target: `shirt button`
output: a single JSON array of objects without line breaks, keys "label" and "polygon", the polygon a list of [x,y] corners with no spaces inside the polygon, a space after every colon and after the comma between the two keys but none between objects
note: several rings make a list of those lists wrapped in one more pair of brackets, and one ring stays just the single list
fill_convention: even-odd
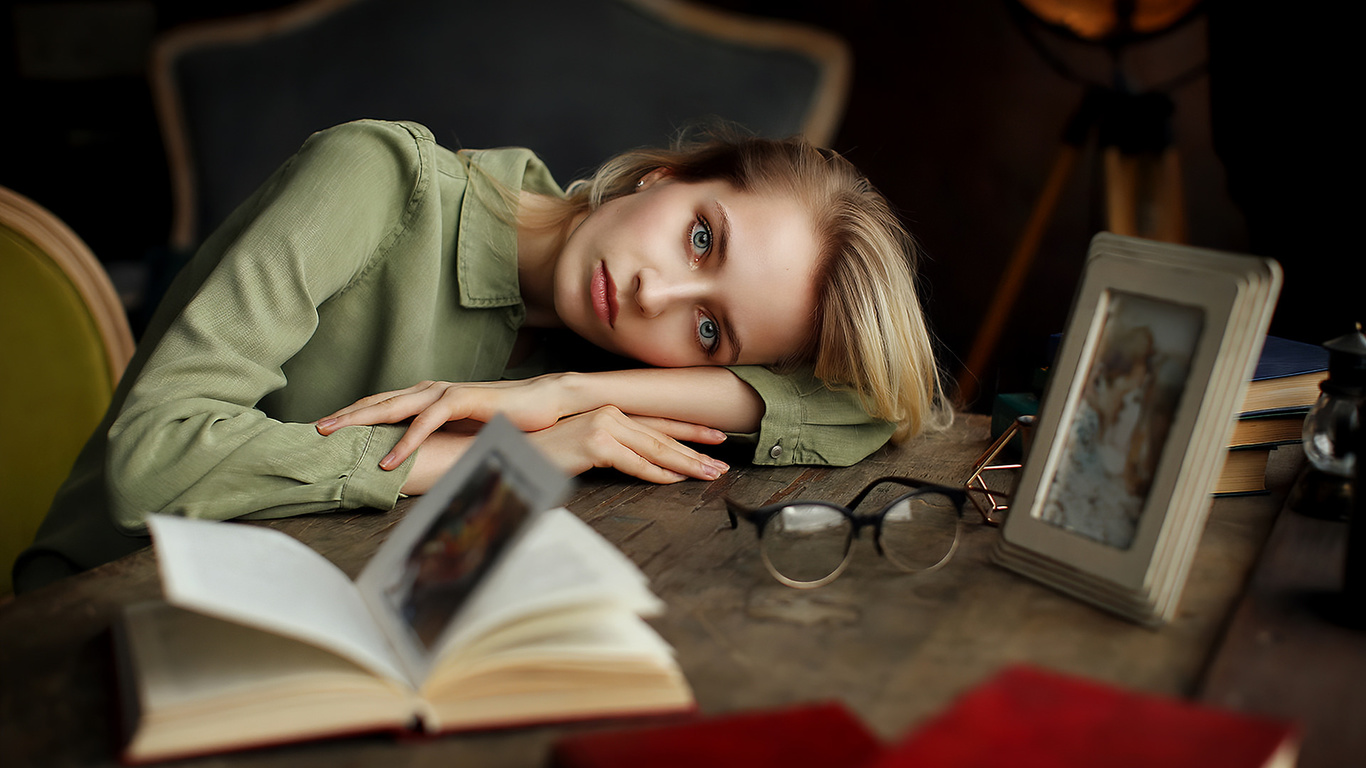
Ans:
[{"label": "shirt button", "polygon": [[782,454],[782,448],[780,444],[776,444],[772,446],[769,452],[770,457],[774,459],[778,459]]}]

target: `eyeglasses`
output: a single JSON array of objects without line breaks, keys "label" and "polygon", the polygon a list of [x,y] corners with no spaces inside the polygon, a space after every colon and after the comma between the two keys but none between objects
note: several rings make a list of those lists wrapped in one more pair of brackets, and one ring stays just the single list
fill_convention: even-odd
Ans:
[{"label": "eyeglasses", "polygon": [[[857,494],[847,507],[823,501],[798,500],[751,508],[729,498],[725,500],[731,528],[736,530],[740,517],[755,525],[765,567],[780,583],[797,588],[815,588],[829,583],[841,574],[851,561],[852,543],[863,527],[872,526],[875,551],[900,569],[909,572],[929,573],[946,565],[956,550],[962,529],[967,490],[904,477],[890,476],[876,479]],[[913,488],[886,503],[873,514],[861,515],[853,512],[879,485],[894,484]]]}]

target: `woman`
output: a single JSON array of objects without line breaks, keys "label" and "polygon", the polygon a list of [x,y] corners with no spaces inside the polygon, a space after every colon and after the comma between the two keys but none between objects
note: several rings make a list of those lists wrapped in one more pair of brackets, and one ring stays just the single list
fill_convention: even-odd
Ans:
[{"label": "woman", "polygon": [[[757,462],[846,464],[945,417],[929,340],[913,289],[908,242],[880,196],[841,158],[797,142],[743,140],[676,151],[627,153],[564,196],[539,160],[526,150],[450,152],[419,125],[364,121],[318,133],[219,228],[177,279],[151,323],[102,423],[81,454],[30,550],[16,564],[16,584],[25,589],[145,546],[145,516],[158,512],[210,518],[268,518],[344,508],[390,508],[401,493],[421,493],[456,460],[478,422],[503,411],[568,473],[606,465],[655,482],[716,478],[726,466],[682,443],[716,444],[728,433],[758,433]],[[545,375],[518,381],[502,380],[555,367],[556,347],[536,349],[536,332],[562,327],[603,350],[664,368]]]}]

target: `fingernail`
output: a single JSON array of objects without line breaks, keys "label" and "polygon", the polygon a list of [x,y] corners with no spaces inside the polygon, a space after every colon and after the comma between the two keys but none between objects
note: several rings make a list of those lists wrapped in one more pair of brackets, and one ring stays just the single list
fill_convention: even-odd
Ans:
[{"label": "fingernail", "polygon": [[723,441],[728,438],[725,433],[718,430],[712,430],[712,439],[719,441]]},{"label": "fingernail", "polygon": [[329,428],[336,424],[336,419],[329,418],[318,422],[316,426],[321,430]]},{"label": "fingernail", "polygon": [[380,467],[387,470],[392,469],[395,462],[395,454],[391,452],[380,461]]}]

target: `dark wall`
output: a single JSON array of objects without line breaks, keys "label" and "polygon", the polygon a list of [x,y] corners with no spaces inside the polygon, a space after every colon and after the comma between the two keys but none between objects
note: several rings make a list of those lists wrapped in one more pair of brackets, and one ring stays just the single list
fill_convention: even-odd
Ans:
[{"label": "dark wall", "polygon": [[0,110],[0,184],[26,195],[52,211],[76,231],[106,265],[131,311],[136,331],[143,313],[138,305],[146,264],[163,260],[170,224],[169,176],[145,72],[149,45],[156,34],[185,23],[282,6],[282,0],[99,0],[75,3],[58,0],[0,0]]},{"label": "dark wall", "polygon": [[[946,367],[956,374],[975,337],[982,316],[1059,152],[1063,130],[1086,88],[1060,75],[1031,47],[1001,0],[960,0],[956,2],[869,3],[830,23],[855,44],[856,79],[848,117],[838,142],[900,208],[926,250],[924,273],[931,317],[946,349]],[[978,372],[981,391],[1028,389],[1031,369],[1044,359],[1047,335],[1062,330],[1091,235],[1104,228],[1102,180],[1096,149],[1082,155],[1051,221],[1022,294],[998,346],[993,366]],[[1189,243],[1241,251],[1245,246],[1241,218],[1224,191],[1222,170],[1211,148],[1208,81],[1199,76],[1171,93],[1175,102],[1174,139],[1182,160],[1189,221]],[[1201,66],[1206,55],[1203,19],[1196,19],[1162,38],[1131,47],[1123,66],[1136,89],[1148,89]],[[1039,39],[1080,77],[1107,83],[1115,69],[1104,49],[1043,32]]]},{"label": "dark wall", "polygon": [[[1027,43],[1000,0],[713,0],[713,6],[810,22],[839,32],[854,45],[855,79],[846,119],[835,144],[871,176],[902,213],[923,246],[926,302],[950,372],[957,373],[987,303],[1053,162],[1064,123],[1081,98],[1082,86],[1059,75]],[[1215,82],[1203,71],[1170,93],[1175,102],[1174,139],[1182,161],[1189,243],[1208,247],[1277,256],[1287,266],[1287,290],[1276,326],[1283,334],[1318,342],[1339,333],[1359,310],[1360,255],[1345,245],[1350,216],[1331,182],[1356,162],[1342,151],[1345,128],[1335,84],[1346,80],[1319,40],[1346,27],[1289,21],[1241,3],[1212,2],[1206,14],[1127,51],[1123,69],[1141,90],[1211,61]],[[269,0],[222,0],[188,3],[171,0],[106,0],[92,5],[112,10],[110,17],[53,26],[36,22],[32,9],[60,9],[68,4],[37,1],[8,4],[2,19],[6,119],[0,122],[0,183],[33,197],[67,220],[112,267],[144,264],[164,244],[170,218],[165,164],[144,78],[128,58],[154,34],[186,21],[283,5]],[[1043,354],[1046,335],[1062,329],[1089,238],[1103,227],[1102,178],[1094,153],[1087,153],[1070,180],[993,365],[980,373],[983,391],[1020,389]],[[1099,48],[1045,35],[1051,48],[1087,77],[1106,80],[1112,64]],[[1258,226],[1250,231],[1226,181],[1238,179],[1238,200]],[[1220,148],[1237,166],[1231,178],[1215,149],[1215,126],[1220,127]],[[1324,281],[1325,270],[1346,270],[1348,275]],[[83,64],[62,72],[63,56]]]}]

